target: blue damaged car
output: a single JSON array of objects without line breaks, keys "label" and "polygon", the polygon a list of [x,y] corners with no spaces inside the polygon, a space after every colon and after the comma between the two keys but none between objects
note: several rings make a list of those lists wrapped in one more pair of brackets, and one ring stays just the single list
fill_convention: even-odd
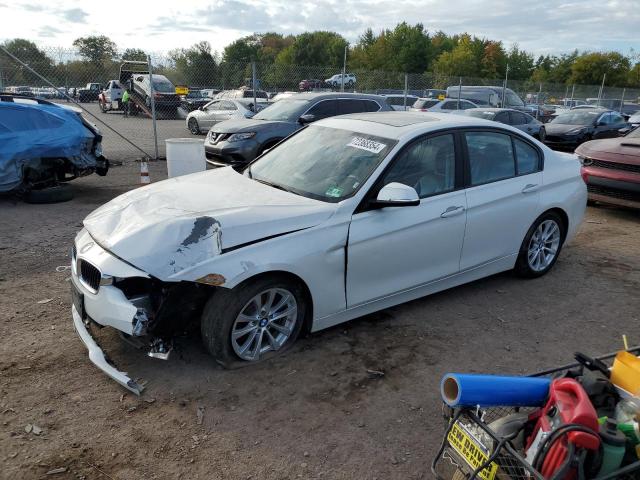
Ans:
[{"label": "blue damaged car", "polygon": [[49,203],[69,200],[73,197],[72,192],[66,182],[75,178],[93,173],[100,175],[106,175],[109,165],[102,153],[102,137],[98,129],[80,115],[80,110],[73,107],[64,106],[39,99],[10,94],[0,93],[0,193],[16,193],[29,203]]}]

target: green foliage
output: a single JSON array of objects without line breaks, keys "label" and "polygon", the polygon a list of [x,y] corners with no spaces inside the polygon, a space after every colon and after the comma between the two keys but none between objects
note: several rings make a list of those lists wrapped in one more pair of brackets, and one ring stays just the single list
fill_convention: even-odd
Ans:
[{"label": "green foliage", "polygon": [[147,54],[143,50],[135,48],[128,48],[122,53],[121,58],[122,60],[139,61],[147,61]]},{"label": "green foliage", "polygon": [[630,60],[617,52],[594,52],[584,54],[575,59],[571,67],[571,73],[570,82],[581,84],[599,84],[602,80],[604,74],[606,74],[606,84],[614,86],[626,86],[630,71]]},{"label": "green foliage", "polygon": [[116,54],[117,45],[107,37],[103,35],[99,36],[91,36],[78,38],[73,42],[73,46],[77,47],[80,55],[87,61],[95,63],[100,63],[113,58]]},{"label": "green foliage", "polygon": [[169,52],[169,55],[175,65],[176,76],[176,82],[194,86],[207,86],[214,82],[217,75],[218,65],[215,57],[211,50],[211,46],[207,41],[203,41],[185,49],[176,49]]},{"label": "green foliage", "polygon": [[[54,64],[53,60],[49,57],[32,42],[24,39],[14,39],[6,42],[1,45],[9,52],[13,55],[29,64],[29,66],[42,75],[53,75]],[[5,71],[5,79],[13,85],[22,85],[41,84],[42,82],[38,77],[31,73],[26,69],[18,65],[9,57],[0,51],[0,74]],[[0,78],[0,87],[3,82],[3,78]],[[11,74],[11,78],[7,78],[7,74]]]}]

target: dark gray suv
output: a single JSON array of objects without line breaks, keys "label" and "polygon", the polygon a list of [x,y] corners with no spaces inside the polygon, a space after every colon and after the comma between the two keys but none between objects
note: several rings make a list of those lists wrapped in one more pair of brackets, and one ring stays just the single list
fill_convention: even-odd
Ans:
[{"label": "dark gray suv", "polygon": [[221,122],[212,127],[208,133],[204,144],[207,160],[210,164],[218,166],[232,166],[237,169],[241,169],[262,153],[305,125],[314,121],[333,116],[353,113],[387,111],[391,110],[383,96],[348,93],[302,93],[278,101],[263,110],[250,119],[234,119]]}]

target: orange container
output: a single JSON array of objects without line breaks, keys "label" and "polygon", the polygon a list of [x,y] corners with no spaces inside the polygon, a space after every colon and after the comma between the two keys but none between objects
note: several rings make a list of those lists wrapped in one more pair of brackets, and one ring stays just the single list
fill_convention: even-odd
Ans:
[{"label": "orange container", "polygon": [[621,351],[616,355],[611,372],[611,382],[617,386],[633,394],[640,391],[640,358],[626,351]]}]

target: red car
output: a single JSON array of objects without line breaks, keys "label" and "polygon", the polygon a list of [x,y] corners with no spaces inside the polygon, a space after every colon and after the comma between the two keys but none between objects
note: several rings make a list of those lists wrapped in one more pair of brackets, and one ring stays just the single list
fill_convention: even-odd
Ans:
[{"label": "red car", "polygon": [[589,199],[605,203],[640,209],[640,128],[636,128],[623,137],[589,141],[579,146],[575,151],[582,163],[582,175],[588,187]]},{"label": "red car", "polygon": [[303,79],[299,84],[299,91],[309,91],[317,89],[328,88],[324,81],[317,79]]}]

